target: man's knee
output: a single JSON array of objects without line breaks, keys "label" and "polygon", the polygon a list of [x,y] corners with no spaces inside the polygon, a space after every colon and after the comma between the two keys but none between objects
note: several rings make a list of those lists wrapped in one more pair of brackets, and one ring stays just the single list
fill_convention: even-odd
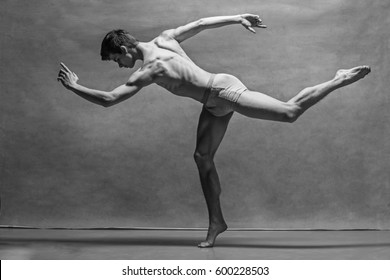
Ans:
[{"label": "man's knee", "polygon": [[204,170],[208,170],[214,167],[214,165],[213,156],[207,153],[202,153],[198,151],[195,151],[194,155],[194,159],[199,169]]}]

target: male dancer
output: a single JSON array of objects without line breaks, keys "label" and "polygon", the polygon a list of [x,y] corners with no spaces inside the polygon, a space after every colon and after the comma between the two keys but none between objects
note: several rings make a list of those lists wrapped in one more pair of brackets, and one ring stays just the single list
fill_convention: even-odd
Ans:
[{"label": "male dancer", "polygon": [[107,107],[123,101],[135,95],[140,89],[153,83],[158,84],[174,94],[191,98],[202,103],[203,107],[200,117],[197,132],[197,140],[194,158],[199,171],[200,179],[209,214],[209,226],[206,240],[200,243],[198,247],[213,247],[216,237],[227,229],[222,213],[219,199],[221,191],[218,175],[213,159],[221,142],[234,111],[246,116],[253,118],[285,122],[293,122],[305,111],[333,91],[357,81],[370,72],[369,66],[359,66],[351,69],[338,71],[333,79],[318,85],[305,88],[286,103],[259,92],[248,90],[240,80],[230,74],[212,74],[202,69],[191,60],[181,47],[180,43],[206,29],[214,28],[232,24],[239,24],[255,34],[254,28],[266,28],[258,15],[248,14],[231,16],[221,16],[205,18],[192,22],[174,29],[166,30],[149,42],[140,42],[123,30],[114,30],[108,33],[102,41],[101,50],[102,60],[110,60],[118,63],[119,67],[125,67],[132,68],[137,60],[143,60],[143,66],[132,74],[126,83],[110,91],[104,91],[87,88],[77,83],[78,76],[62,63],[62,68],[58,75],[58,80],[68,89],[91,102]]}]

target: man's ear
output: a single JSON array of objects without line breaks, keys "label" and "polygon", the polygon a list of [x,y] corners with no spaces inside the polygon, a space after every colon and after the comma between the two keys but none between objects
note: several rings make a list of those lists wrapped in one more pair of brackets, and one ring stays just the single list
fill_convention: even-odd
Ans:
[{"label": "man's ear", "polygon": [[126,53],[127,55],[128,51],[126,47],[127,46],[122,46],[124,45],[120,46],[121,52],[124,56]]}]

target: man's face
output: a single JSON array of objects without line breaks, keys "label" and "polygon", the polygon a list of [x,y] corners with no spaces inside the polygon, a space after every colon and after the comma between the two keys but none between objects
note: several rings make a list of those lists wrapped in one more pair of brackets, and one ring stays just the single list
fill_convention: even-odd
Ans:
[{"label": "man's face", "polygon": [[126,68],[130,68],[134,67],[135,61],[134,62],[134,57],[128,52],[124,53],[117,54],[119,53],[111,54],[110,55],[110,60],[111,60],[117,63],[120,68],[124,67]]}]

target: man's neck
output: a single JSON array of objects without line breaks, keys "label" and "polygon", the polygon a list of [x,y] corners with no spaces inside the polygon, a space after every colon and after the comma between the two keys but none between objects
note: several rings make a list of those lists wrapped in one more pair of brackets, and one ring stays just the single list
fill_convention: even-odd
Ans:
[{"label": "man's neck", "polygon": [[144,54],[146,51],[144,44],[144,43],[139,42],[136,48],[136,55],[135,53],[136,59],[138,59],[144,61],[144,56],[145,56]]}]

